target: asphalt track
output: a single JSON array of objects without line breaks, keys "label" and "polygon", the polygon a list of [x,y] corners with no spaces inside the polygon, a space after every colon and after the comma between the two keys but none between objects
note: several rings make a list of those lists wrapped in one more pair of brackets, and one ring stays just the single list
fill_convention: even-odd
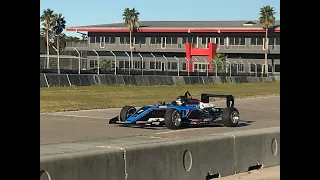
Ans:
[{"label": "asphalt track", "polygon": [[[40,114],[40,145],[44,145],[64,143],[68,143],[85,141],[115,139],[137,136],[149,137],[184,138],[189,138],[197,136],[202,136],[228,132],[233,131],[239,131],[249,129],[255,129],[280,126],[280,96],[257,98],[235,100],[235,107],[237,107],[240,112],[240,116],[242,121],[240,127],[211,127],[189,128],[178,130],[170,130],[165,127],[147,127],[143,128],[135,127],[124,127],[113,124],[112,125],[108,124],[109,119],[119,115],[120,108],[112,109],[76,111],[75,111],[46,114]],[[217,105],[225,105],[225,102],[217,102]]]}]

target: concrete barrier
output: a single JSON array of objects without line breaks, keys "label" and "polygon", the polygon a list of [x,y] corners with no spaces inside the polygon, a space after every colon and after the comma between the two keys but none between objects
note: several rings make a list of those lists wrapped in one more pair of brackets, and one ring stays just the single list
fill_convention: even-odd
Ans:
[{"label": "concrete barrier", "polygon": [[[96,142],[91,142],[78,144],[79,147],[89,146],[93,146],[89,151],[80,151],[80,150],[62,154],[63,150],[57,151],[57,155],[44,155],[40,156],[40,169],[43,175],[49,174],[52,180],[76,180],[93,179],[97,180],[108,179],[143,180],[161,180],[165,179],[170,180],[183,180],[206,179],[207,174],[219,174],[222,176],[226,176],[241,172],[247,171],[251,167],[260,164],[266,167],[280,165],[280,127],[271,127],[273,128],[256,129],[218,134],[190,139],[181,139],[177,140],[167,139],[150,140],[145,137],[135,137],[136,139],[130,143],[120,143],[121,147],[97,146],[92,145]],[[75,143],[71,145],[65,144],[61,146],[65,149],[70,149]],[[111,144],[106,141],[99,141],[100,144]]]},{"label": "concrete barrier", "polygon": [[81,86],[104,85],[116,84],[135,85],[181,85],[188,84],[186,85],[197,84],[205,84],[228,83],[258,83],[275,82],[277,78],[273,77],[247,77],[243,76],[239,77],[235,76],[230,77],[228,76],[224,77],[206,76],[167,76],[145,75],[107,75],[103,74],[99,75],[91,74],[46,74],[40,73],[40,87],[65,86]]},{"label": "concrete barrier", "polygon": [[66,154],[59,154],[43,156],[40,156],[40,179],[57,180],[107,180],[116,180],[125,179],[125,161],[123,157],[123,152],[119,149],[102,149],[97,150],[82,152],[77,152]]}]

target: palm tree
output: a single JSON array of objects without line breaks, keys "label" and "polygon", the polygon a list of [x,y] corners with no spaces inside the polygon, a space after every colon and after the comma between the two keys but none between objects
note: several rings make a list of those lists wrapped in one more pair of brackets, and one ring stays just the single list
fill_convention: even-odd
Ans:
[{"label": "palm tree", "polygon": [[227,56],[224,54],[220,53],[216,53],[213,58],[213,62],[214,60],[217,65],[217,69],[214,71],[220,72],[218,71],[224,72],[225,70],[225,63],[227,59]]},{"label": "palm tree", "polygon": [[40,17],[40,22],[43,22],[43,25],[46,32],[46,43],[47,59],[47,68],[49,68],[49,33],[51,30],[54,24],[54,20],[55,16],[53,12],[53,10],[52,10],[48,8],[48,9],[43,10],[43,14]]},{"label": "palm tree", "polygon": [[268,62],[267,58],[268,52],[268,32],[269,28],[273,27],[273,26],[275,22],[275,16],[276,12],[274,11],[274,7],[272,7],[269,5],[265,6],[264,5],[261,9],[260,7],[260,15],[259,20],[260,24],[264,26],[265,30],[265,65],[265,72],[268,76]]},{"label": "palm tree", "polygon": [[63,14],[56,14],[55,17],[54,21],[55,23],[54,27],[53,25],[53,30],[55,35],[57,38],[57,50],[60,51],[59,46],[59,38],[61,35],[63,31],[66,27],[66,22],[63,16],[61,15]]},{"label": "palm tree", "polygon": [[132,32],[136,30],[139,26],[139,17],[140,13],[134,8],[133,9],[125,8],[122,17],[123,15],[123,18],[125,25],[129,30],[130,34],[130,44],[131,62],[131,67],[133,67],[133,60],[132,62],[133,57],[133,53],[132,38]]}]

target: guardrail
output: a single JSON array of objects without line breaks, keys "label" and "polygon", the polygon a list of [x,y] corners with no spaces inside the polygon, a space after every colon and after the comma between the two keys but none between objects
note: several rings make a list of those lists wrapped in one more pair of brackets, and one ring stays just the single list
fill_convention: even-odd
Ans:
[{"label": "guardrail", "polygon": [[83,86],[102,85],[113,84],[136,85],[168,85],[203,84],[226,83],[258,83],[273,82],[277,80],[273,77],[257,77],[235,76],[224,76],[226,77],[218,76],[165,76],[143,75],[110,75],[102,74],[98,75],[94,74],[50,74],[40,73],[40,87],[66,86]]},{"label": "guardrail", "polygon": [[40,178],[46,178],[52,180],[149,180],[180,180],[209,179],[210,176],[226,176],[247,171],[252,167],[259,165],[266,167],[276,166],[280,164],[280,127],[274,127],[272,128],[257,129],[219,134],[191,139],[184,139],[174,140],[167,138],[161,138],[133,137],[136,139],[127,139],[127,143],[120,142],[111,144],[106,141],[86,142],[77,142],[70,144],[63,144],[40,146]]}]

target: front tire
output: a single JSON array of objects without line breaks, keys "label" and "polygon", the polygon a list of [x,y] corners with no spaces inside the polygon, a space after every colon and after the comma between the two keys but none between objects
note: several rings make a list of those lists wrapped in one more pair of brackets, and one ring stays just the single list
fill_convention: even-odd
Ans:
[{"label": "front tire", "polygon": [[227,127],[234,127],[238,126],[240,118],[240,116],[239,112],[236,108],[232,107],[228,107],[224,109],[222,113],[222,123]]},{"label": "front tire", "polygon": [[132,106],[124,106],[120,112],[120,121],[123,122],[127,119],[134,113],[136,112],[136,108]]},{"label": "front tire", "polygon": [[171,109],[167,110],[164,117],[165,121],[165,124],[168,129],[180,129],[182,126],[182,119],[181,115],[179,111],[175,109]]}]

